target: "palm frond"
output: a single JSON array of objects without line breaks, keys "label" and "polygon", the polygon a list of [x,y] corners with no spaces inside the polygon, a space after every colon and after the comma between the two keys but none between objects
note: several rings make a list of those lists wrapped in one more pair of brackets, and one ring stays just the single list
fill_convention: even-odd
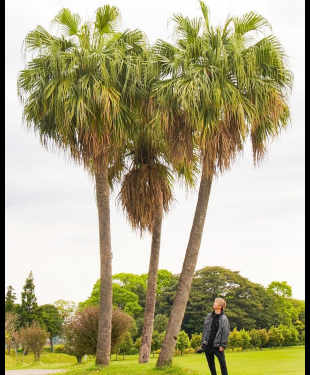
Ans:
[{"label": "palm frond", "polygon": [[52,24],[58,24],[64,35],[69,36],[77,35],[79,31],[80,25],[81,20],[79,15],[77,14],[72,14],[70,10],[67,8],[63,8],[54,18],[52,21]]},{"label": "palm frond", "polygon": [[209,8],[204,2],[200,0],[200,2],[199,0],[201,10],[204,18],[205,24],[206,29],[209,30],[210,28],[210,12]]},{"label": "palm frond", "polygon": [[254,12],[250,12],[246,14],[241,18],[235,17],[233,20],[236,34],[241,35],[243,35],[251,31],[263,31],[263,29],[267,27],[271,29],[271,25],[270,24],[265,18],[258,14]]},{"label": "palm frond", "polygon": [[105,6],[98,8],[97,12],[96,13],[96,19],[95,26],[98,31],[99,31],[100,35],[106,34],[110,34],[118,32],[120,27],[121,17],[119,9],[115,6],[105,5]]}]

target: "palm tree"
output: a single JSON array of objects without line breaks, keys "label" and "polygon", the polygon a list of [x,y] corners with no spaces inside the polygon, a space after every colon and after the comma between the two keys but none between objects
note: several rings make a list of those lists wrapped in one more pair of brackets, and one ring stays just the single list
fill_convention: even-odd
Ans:
[{"label": "palm tree", "polygon": [[191,20],[181,15],[174,15],[177,41],[175,46],[163,41],[157,41],[156,49],[163,66],[162,81],[157,84],[154,93],[161,106],[158,118],[168,128],[171,109],[166,106],[177,101],[187,120],[194,128],[195,141],[199,147],[201,163],[201,178],[197,205],[182,270],[163,345],[157,363],[157,368],[171,363],[177,339],[185,312],[197,261],[211,189],[213,178],[231,168],[236,156],[242,152],[247,139],[251,138],[254,164],[259,165],[266,155],[269,141],[277,137],[289,125],[290,116],[287,98],[292,82],[292,75],[288,69],[284,50],[275,36],[271,35],[264,36],[259,40],[255,40],[252,33],[266,31],[269,25],[266,19],[252,11],[241,18],[235,17],[228,18],[223,27],[211,27],[209,20],[209,8],[200,1],[203,17]]},{"label": "palm tree", "polygon": [[123,145],[131,131],[131,117],[126,102],[136,89],[135,82],[139,75],[139,54],[145,39],[139,30],[119,32],[120,13],[117,7],[107,5],[96,10],[95,21],[82,23],[78,14],[72,14],[67,8],[61,9],[52,22],[60,28],[61,36],[53,36],[40,26],[28,33],[25,39],[25,50],[34,54],[32,59],[18,77],[18,88],[20,97],[24,102],[23,115],[28,128],[33,129],[39,135],[41,143],[49,149],[54,148],[62,150],[76,162],[82,164],[94,176],[99,223],[100,263],[100,300],[99,323],[96,364],[105,366],[109,365],[111,344],[112,294],[111,251],[109,193],[109,182],[113,181],[113,175],[117,174],[120,165]]},{"label": "palm tree", "polygon": [[143,329],[139,360],[139,363],[148,363],[151,350],[151,345],[153,329],[157,286],[157,276],[159,261],[161,234],[163,216],[164,212],[168,212],[173,200],[172,187],[173,180],[172,173],[167,162],[165,162],[165,153],[159,149],[163,146],[161,142],[156,142],[156,137],[151,137],[142,132],[136,141],[130,154],[130,163],[128,167],[128,171],[123,178],[118,198],[121,205],[127,215],[128,221],[135,230],[140,230],[141,236],[144,231],[148,231],[152,234],[151,250],[148,275],[148,284],[146,297]]},{"label": "palm tree", "polygon": [[[173,175],[177,175],[179,181],[183,181],[188,189],[195,185],[195,174],[197,170],[197,161],[193,154],[193,143],[188,140],[181,144],[180,140],[171,144],[172,135],[163,131],[161,124],[157,127],[153,118],[157,103],[151,95],[153,85],[159,79],[160,65],[153,53],[151,48],[144,52],[144,60],[139,88],[133,108],[136,131],[133,137],[128,144],[127,171],[123,179],[118,199],[127,215],[128,220],[134,230],[140,230],[140,236],[147,230],[152,234],[151,252],[148,275],[148,284],[145,307],[143,331],[139,359],[139,363],[148,363],[151,350],[157,287],[157,278],[160,250],[161,233],[163,214],[168,212],[173,200],[172,187],[174,180]],[[179,138],[185,139],[190,130],[189,126],[182,128],[179,124],[178,129]],[[173,110],[174,123],[181,122],[181,111]]]}]

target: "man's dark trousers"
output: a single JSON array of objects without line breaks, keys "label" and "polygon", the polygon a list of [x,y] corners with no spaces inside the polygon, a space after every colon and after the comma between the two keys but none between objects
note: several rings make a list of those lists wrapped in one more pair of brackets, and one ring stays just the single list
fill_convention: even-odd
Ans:
[{"label": "man's dark trousers", "polygon": [[224,375],[228,375],[224,351],[220,351],[218,347],[210,347],[210,349],[205,353],[208,363],[211,373],[211,375],[217,375],[215,363],[215,356],[218,358],[221,370],[221,374]]}]

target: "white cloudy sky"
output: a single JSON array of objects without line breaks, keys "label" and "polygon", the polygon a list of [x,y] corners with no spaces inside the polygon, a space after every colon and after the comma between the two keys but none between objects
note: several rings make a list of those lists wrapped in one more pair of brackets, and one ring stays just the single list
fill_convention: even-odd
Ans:
[{"label": "white cloudy sky", "polygon": [[[99,277],[99,256],[98,223],[93,183],[83,169],[65,161],[61,155],[48,153],[34,136],[22,126],[22,106],[18,101],[16,85],[18,71],[24,68],[21,50],[23,38],[39,24],[50,31],[50,21],[64,6],[86,18],[91,18],[97,9],[107,2],[92,0],[49,0],[7,1],[5,9],[6,24],[5,37],[6,86],[5,117],[6,186],[5,237],[5,289],[12,284],[19,301],[22,288],[29,273],[33,272],[38,304],[52,303],[58,299],[83,301],[90,295],[93,285]],[[208,266],[222,266],[238,272],[243,276],[266,287],[273,281],[286,281],[292,288],[294,298],[305,299],[305,118],[305,47],[305,5],[303,0],[209,0],[207,3],[211,11],[211,21],[214,26],[223,22],[228,14],[240,16],[249,11],[256,11],[268,19],[290,58],[290,67],[295,76],[294,87],[291,97],[292,125],[270,149],[268,158],[260,168],[253,167],[249,148],[230,172],[221,177],[213,184],[197,268]],[[199,3],[195,0],[113,0],[107,4],[118,6],[121,10],[124,28],[138,28],[145,31],[152,43],[158,38],[168,39],[171,33],[167,22],[174,12],[194,17],[199,15]],[[180,274],[196,203],[197,191],[186,197],[183,188],[176,188],[176,204],[163,223],[160,268]],[[141,239],[128,226],[122,212],[115,207],[115,196],[111,196],[111,213],[113,272],[147,273],[150,250],[150,235]]]}]

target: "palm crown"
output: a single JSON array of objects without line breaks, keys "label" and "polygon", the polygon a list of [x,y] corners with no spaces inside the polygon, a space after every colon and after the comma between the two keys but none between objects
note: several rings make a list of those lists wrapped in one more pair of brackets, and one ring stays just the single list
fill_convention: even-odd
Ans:
[{"label": "palm crown", "polygon": [[286,58],[282,47],[277,38],[271,35],[263,37],[256,42],[252,32],[262,32],[269,28],[268,21],[252,11],[241,18],[235,17],[228,18],[223,27],[211,27],[209,20],[209,9],[204,3],[200,2],[203,17],[191,20],[181,15],[174,15],[176,45],[159,40],[156,45],[157,54],[162,66],[162,80],[155,89],[155,95],[162,104],[161,120],[168,125],[169,118],[166,103],[173,103],[177,100],[179,106],[184,113],[188,123],[195,124],[195,140],[201,151],[201,156],[206,159],[211,173],[219,171],[229,168],[237,153],[242,150],[246,139],[250,135],[252,143],[254,162],[259,162],[266,152],[268,139],[276,137],[289,121],[289,110],[286,98],[287,91],[291,88],[292,76],[286,65]]},{"label": "palm crown", "polygon": [[59,26],[62,33],[60,37],[53,36],[40,26],[28,34],[25,40],[26,51],[34,51],[36,55],[20,74],[18,84],[21,97],[25,98],[24,115],[26,122],[39,132],[42,143],[47,146],[50,141],[58,147],[67,150],[76,161],[83,161],[88,168],[91,164],[100,171],[103,158],[116,157],[118,148],[122,147],[124,139],[130,134],[131,115],[125,100],[133,96],[139,74],[139,54],[143,48],[144,36],[139,30],[118,32],[120,17],[118,9],[107,5],[97,10],[95,23],[82,23],[79,16],[71,13],[68,9],[62,9],[52,22]]}]

